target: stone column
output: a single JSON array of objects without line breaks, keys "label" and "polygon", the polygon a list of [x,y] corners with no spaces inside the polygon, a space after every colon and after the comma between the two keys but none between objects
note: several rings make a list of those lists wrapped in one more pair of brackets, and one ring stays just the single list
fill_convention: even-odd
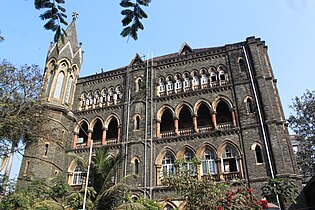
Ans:
[{"label": "stone column", "polygon": [[104,127],[102,133],[102,145],[105,145],[106,143],[106,138],[107,128]]},{"label": "stone column", "polygon": [[231,112],[233,123],[233,127],[236,127],[236,121],[235,112],[233,109]]},{"label": "stone column", "polygon": [[159,186],[161,185],[161,165],[157,165],[156,168],[156,176],[157,184],[156,182],[157,186]]},{"label": "stone column", "polygon": [[91,144],[92,133],[93,131],[92,130],[88,130],[88,135],[87,146],[90,146]]},{"label": "stone column", "polygon": [[156,122],[156,137],[158,138],[162,137],[160,135],[160,125],[161,121],[157,119]]},{"label": "stone column", "polygon": [[120,140],[121,126],[118,126],[117,130],[118,128],[117,135],[117,143],[121,142],[120,141]]},{"label": "stone column", "polygon": [[73,144],[72,148],[76,148],[78,137],[79,132],[78,134],[78,132],[74,132],[73,139]]},{"label": "stone column", "polygon": [[212,113],[212,120],[214,125],[214,129],[217,129],[217,124],[216,117],[216,113],[214,113],[216,112]]},{"label": "stone column", "polygon": [[179,123],[178,125],[179,122],[177,117],[175,117],[174,120],[174,126],[175,130],[174,128],[175,135],[179,135]]},{"label": "stone column", "polygon": [[193,128],[195,133],[198,133],[199,132],[197,122],[197,115],[195,115],[191,118],[193,118]]}]

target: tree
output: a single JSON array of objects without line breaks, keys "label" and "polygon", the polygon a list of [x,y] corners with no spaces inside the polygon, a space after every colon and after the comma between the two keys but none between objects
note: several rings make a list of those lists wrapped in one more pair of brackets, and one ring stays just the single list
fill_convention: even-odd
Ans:
[{"label": "tree", "polygon": [[35,209],[39,210],[54,209],[59,210],[68,208],[67,201],[67,196],[70,191],[70,187],[65,181],[65,176],[60,175],[48,182],[43,179],[34,178],[27,186],[19,186],[18,184],[14,190],[7,191],[7,193],[1,201],[0,205],[0,209],[18,209],[31,210]]},{"label": "tree", "polygon": [[[108,147],[103,147],[98,149],[93,156],[90,171],[89,183],[90,187],[89,190],[89,194],[87,204],[91,209],[109,209],[107,210],[118,208],[124,201],[125,194],[129,191],[130,187],[130,182],[134,180],[135,175],[129,175],[125,177],[119,182],[115,182],[115,174],[122,160],[120,153],[115,156],[110,155],[109,152]],[[81,166],[82,169],[87,169],[88,162],[82,157],[74,153],[70,153],[70,156],[74,157],[77,164]],[[136,204],[130,204],[133,208],[131,209],[142,209],[138,206],[144,207],[138,203]],[[83,200],[79,199],[78,193],[76,193],[76,198],[79,202],[79,206],[82,206]],[[83,189],[80,193],[82,195],[83,193]]]},{"label": "tree", "polygon": [[290,128],[297,134],[303,138],[298,139],[299,143],[299,149],[297,153],[297,163],[304,177],[310,177],[315,175],[315,91],[311,91],[307,90],[301,97],[295,97],[292,104],[289,108],[293,109],[294,113],[290,115],[288,120]]},{"label": "tree", "polygon": [[[63,41],[63,37],[66,36],[66,32],[63,28],[62,25],[66,26],[67,24],[65,18],[67,18],[66,9],[62,6],[65,2],[65,0],[34,0],[35,8],[41,10],[46,10],[40,16],[41,20],[48,21],[44,25],[44,29],[55,32],[54,38],[54,42],[56,42],[61,38]],[[134,4],[131,0],[121,0],[120,7],[124,8],[121,13],[124,17],[122,20],[122,24],[124,28],[121,33],[121,36],[126,37],[131,37],[135,40],[139,39],[138,38],[138,29],[143,30],[144,28],[143,24],[141,23],[141,19],[148,17],[142,8],[144,6],[149,6],[150,0],[136,0]]]},{"label": "tree", "polygon": [[[245,183],[234,181],[230,183],[222,182],[215,182],[211,175],[202,177],[200,180],[198,177],[193,171],[187,170],[183,170],[185,167],[179,166],[181,170],[174,175],[170,175],[164,174],[163,177],[162,183],[178,193],[179,195],[183,196],[182,199],[186,201],[186,205],[187,209],[198,209],[202,210],[219,209],[260,209],[267,208],[267,201],[265,200],[259,201],[253,193],[251,189],[247,187]],[[192,161],[187,164],[194,164]]]},{"label": "tree", "polygon": [[296,203],[295,199],[298,194],[297,186],[295,181],[294,179],[286,178],[275,178],[273,179],[269,179],[269,181],[264,183],[262,187],[262,195],[268,199],[270,201],[276,202],[276,196],[279,196],[280,201],[284,203],[282,204],[287,204],[291,202]]},{"label": "tree", "polygon": [[3,157],[8,156],[8,163],[4,176],[9,177],[12,165],[13,155],[20,150],[20,143],[25,143],[30,141],[34,141],[39,137],[44,137],[45,123],[48,119],[46,112],[46,108],[41,105],[40,99],[41,83],[42,79],[39,67],[37,65],[27,66],[27,65],[17,68],[6,60],[2,60],[0,63],[0,156]]}]

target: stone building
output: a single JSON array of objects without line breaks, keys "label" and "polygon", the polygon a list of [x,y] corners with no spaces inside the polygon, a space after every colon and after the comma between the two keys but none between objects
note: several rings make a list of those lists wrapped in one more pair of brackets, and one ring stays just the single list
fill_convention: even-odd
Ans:
[{"label": "stone building", "polygon": [[[93,138],[93,148],[108,147],[114,156],[120,150],[125,157],[117,174],[118,179],[130,173],[140,174],[136,184],[139,190],[135,192],[157,199],[164,199],[169,192],[161,184],[162,172],[176,173],[175,160],[182,159],[187,160],[198,158],[201,164],[194,169],[199,178],[210,174],[218,181],[227,181],[237,179],[247,180],[253,189],[258,190],[260,185],[270,177],[296,177],[296,168],[284,115],[271,65],[269,59],[265,42],[256,37],[249,37],[244,41],[217,47],[193,49],[185,42],[178,52],[148,59],[143,59],[137,54],[129,65],[97,74],[79,78],[82,60],[82,48],[78,43],[75,20],[68,27],[64,43],[52,44],[49,49],[46,62],[43,102],[50,108],[52,133],[48,139],[43,139],[37,144],[27,145],[19,177],[30,177],[32,173],[41,177],[50,178],[59,173],[67,174],[69,185],[75,186],[82,185],[82,170],[67,156],[67,152],[74,152],[87,157]],[[170,201],[164,205],[167,210],[178,206]],[[186,168],[193,167],[187,163]]]}]

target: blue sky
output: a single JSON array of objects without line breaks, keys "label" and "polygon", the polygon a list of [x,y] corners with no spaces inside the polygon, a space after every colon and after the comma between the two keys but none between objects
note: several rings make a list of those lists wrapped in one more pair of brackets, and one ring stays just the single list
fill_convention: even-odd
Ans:
[{"label": "blue sky", "polygon": [[[311,62],[315,59],[313,51],[315,47],[315,0],[194,0],[153,0],[149,7],[145,9],[150,18],[144,22],[145,30],[139,33],[139,39],[135,41],[120,37],[120,33],[122,29],[119,1],[115,0],[67,0],[66,8],[68,13],[68,23],[71,19],[71,12],[78,11],[77,28],[79,41],[83,43],[84,57],[83,65],[81,69],[81,76],[92,74],[102,71],[99,69],[109,70],[128,65],[137,52],[141,55],[153,54],[155,56],[176,52],[180,49],[183,42],[187,42],[192,48],[214,47],[245,40],[248,36],[256,36],[266,41],[271,62],[275,76],[278,80],[278,87],[286,118],[291,112],[288,107],[292,102],[292,98],[302,95],[306,89],[314,90],[314,82],[315,75],[314,66]],[[48,48],[54,34],[43,29],[44,22],[39,19],[40,11],[34,10],[34,0],[9,0],[1,3],[0,20],[1,35],[5,37],[5,41],[0,44],[0,59],[5,58],[17,65],[30,64],[37,64],[43,69]]]}]

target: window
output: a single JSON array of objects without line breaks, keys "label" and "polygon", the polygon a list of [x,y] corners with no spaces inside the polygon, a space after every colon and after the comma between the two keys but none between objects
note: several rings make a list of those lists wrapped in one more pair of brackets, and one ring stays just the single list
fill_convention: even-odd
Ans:
[{"label": "window", "polygon": [[139,92],[141,89],[142,82],[141,78],[137,78],[135,81],[135,92]]},{"label": "window", "polygon": [[25,165],[24,171],[23,175],[26,176],[28,173],[30,162],[30,160],[26,160]]},{"label": "window", "polygon": [[219,73],[219,77],[220,81],[225,81],[226,80],[226,76],[224,72],[225,71],[220,71]]},{"label": "window", "polygon": [[201,79],[201,84],[204,85],[204,84],[208,84],[208,78],[206,74],[202,74]]},{"label": "window", "polygon": [[165,92],[165,85],[163,81],[161,81],[160,84],[160,92]]},{"label": "window", "polygon": [[162,162],[162,174],[168,174],[166,175],[175,174],[175,168],[174,159],[172,155],[168,154],[166,154],[163,159]]},{"label": "window", "polygon": [[215,72],[211,72],[210,76],[211,82],[216,82],[217,80],[217,76]]},{"label": "window", "polygon": [[72,181],[72,185],[82,185],[83,181],[83,173],[81,168],[78,164],[75,168],[74,173],[73,171]]},{"label": "window", "polygon": [[256,163],[259,164],[263,163],[262,151],[260,146],[258,145],[256,145],[255,149]]},{"label": "window", "polygon": [[183,88],[182,87],[182,83],[180,79],[177,79],[175,85],[176,90]]},{"label": "window", "polygon": [[48,97],[50,91],[54,76],[54,72],[52,71],[51,70],[49,77],[48,83],[47,84],[46,93],[46,97]]},{"label": "window", "polygon": [[199,86],[199,78],[196,74],[193,78],[193,82],[194,86]]},{"label": "window", "polygon": [[102,92],[102,103],[106,103],[107,96],[107,92],[105,88]]},{"label": "window", "polygon": [[203,156],[203,160],[201,161],[202,167],[202,173],[203,175],[210,174],[217,174],[217,167],[216,165],[214,152],[208,149],[207,148],[204,152]]},{"label": "window", "polygon": [[139,130],[140,128],[140,116],[137,115],[134,120],[134,130]]},{"label": "window", "polygon": [[134,166],[134,174],[138,175],[139,173],[139,160],[137,159],[135,159]]},{"label": "window", "polygon": [[197,170],[196,165],[195,166],[193,162],[192,164],[193,157],[194,157],[192,153],[188,151],[186,151],[184,155],[184,162],[181,167],[182,170],[188,171],[192,174],[194,175],[197,174]]},{"label": "window", "polygon": [[253,108],[252,99],[248,97],[246,100],[246,110],[248,114],[251,113],[255,112],[253,110]]},{"label": "window", "polygon": [[81,98],[82,100],[82,107],[85,107],[86,105],[86,103],[87,99],[85,94],[82,94]]},{"label": "window", "polygon": [[73,78],[71,75],[68,81],[67,90],[66,88],[65,102],[68,103],[69,103],[70,95],[72,86]]},{"label": "window", "polygon": [[227,173],[234,172],[238,172],[238,167],[237,163],[235,149],[230,146],[226,146],[225,151],[222,156],[223,172]]},{"label": "window", "polygon": [[187,76],[184,80],[184,86],[185,88],[190,87],[190,80]]},{"label": "window", "polygon": [[245,72],[246,70],[246,66],[245,62],[243,58],[239,58],[239,65],[240,71],[241,71]]},{"label": "window", "polygon": [[168,91],[172,91],[174,89],[173,82],[172,81],[168,81],[167,85],[167,89]]},{"label": "window", "polygon": [[48,152],[49,144],[47,142],[45,145],[44,152],[44,156],[47,156]]},{"label": "window", "polygon": [[55,90],[54,97],[55,98],[59,99],[61,94],[62,88],[64,77],[64,73],[62,72],[60,72],[58,76],[58,77]]}]

